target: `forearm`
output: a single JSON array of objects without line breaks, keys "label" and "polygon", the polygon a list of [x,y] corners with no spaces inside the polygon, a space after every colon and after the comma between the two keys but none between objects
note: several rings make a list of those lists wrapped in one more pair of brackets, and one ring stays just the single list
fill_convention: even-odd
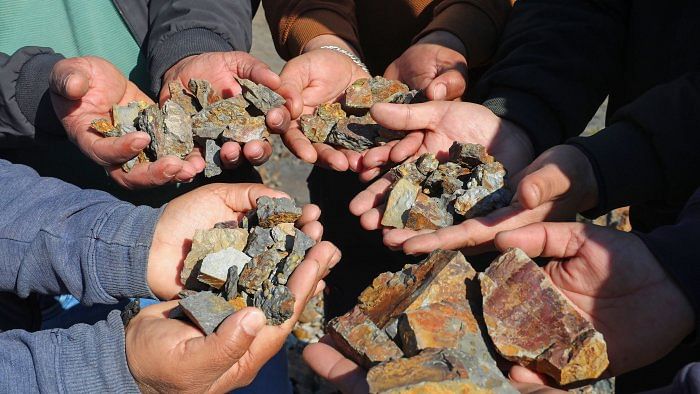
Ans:
[{"label": "forearm", "polygon": [[[361,49],[357,24],[354,0],[345,0],[332,2],[315,0],[295,0],[291,1],[277,0],[264,0],[262,2],[271,31],[273,40],[280,56],[287,60],[302,53],[314,38],[321,36],[334,36],[354,49],[357,54],[361,56]],[[336,45],[328,43],[324,45]]]},{"label": "forearm", "polygon": [[150,245],[159,211],[148,207],[136,207],[118,200],[106,193],[81,189],[52,178],[41,178],[30,168],[0,161],[0,208],[4,213],[0,218],[0,290],[15,293],[25,298],[31,293],[54,294],[69,292],[86,304],[116,302],[117,298],[152,296],[146,281],[146,270]]},{"label": "forearm", "polygon": [[152,0],[149,4],[150,25],[149,34],[146,43],[146,51],[152,83],[151,87],[156,96],[160,90],[163,76],[168,69],[183,58],[207,52],[249,51],[252,43],[252,6],[250,0],[228,1],[206,0]]},{"label": "forearm", "polygon": [[31,333],[21,330],[14,330],[0,333],[0,391],[4,393],[53,392],[77,393],[82,392],[139,392],[135,382],[129,371],[125,354],[124,328],[118,311],[114,311],[103,321],[91,326],[82,324],[63,330],[48,330]]},{"label": "forearm", "polygon": [[14,148],[31,144],[43,133],[65,135],[64,129],[56,116],[51,103],[48,86],[50,74],[54,64],[64,57],[59,54],[55,54],[50,48],[25,47],[10,55],[0,53],[0,148]]}]

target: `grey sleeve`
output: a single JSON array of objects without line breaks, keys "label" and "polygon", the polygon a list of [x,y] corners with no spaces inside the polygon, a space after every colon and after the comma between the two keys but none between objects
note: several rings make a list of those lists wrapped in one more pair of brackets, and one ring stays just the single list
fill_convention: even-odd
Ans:
[{"label": "grey sleeve", "polygon": [[83,393],[104,392],[139,393],[139,389],[128,368],[125,352],[124,328],[118,311],[113,311],[106,320],[93,325],[78,324],[68,329],[60,329],[48,330],[31,333],[21,330],[12,330],[0,334],[0,393],[26,393],[30,392],[63,393]]},{"label": "grey sleeve", "polygon": [[49,77],[54,64],[64,57],[48,48],[34,47],[23,47],[11,55],[0,53],[0,147],[5,148],[14,148],[31,144],[43,133],[58,135],[65,135],[65,131],[55,115],[49,94]]},{"label": "grey sleeve", "polygon": [[82,189],[52,178],[41,178],[30,168],[0,160],[0,208],[3,213],[0,217],[0,290],[26,297],[31,293],[48,294],[61,294],[70,293],[87,305],[95,303],[115,303],[119,298],[134,297],[153,297],[146,279],[147,260],[153,233],[160,211],[149,207],[137,207],[118,200],[104,192]]},{"label": "grey sleeve", "polygon": [[188,56],[209,52],[242,51],[249,52],[252,42],[252,17],[259,1],[239,0],[226,1],[216,0],[151,0],[149,6],[149,34],[145,43],[147,59],[151,77],[151,91],[157,96],[161,87],[163,74],[178,61]]}]

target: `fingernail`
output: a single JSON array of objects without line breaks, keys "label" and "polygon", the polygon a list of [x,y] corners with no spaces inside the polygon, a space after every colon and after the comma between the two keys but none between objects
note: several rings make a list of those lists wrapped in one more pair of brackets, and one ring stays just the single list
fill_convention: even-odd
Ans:
[{"label": "fingernail", "polygon": [[229,162],[234,162],[238,159],[238,155],[232,153],[225,155],[225,159]]},{"label": "fingernail", "polygon": [[537,186],[533,185],[531,188],[532,193],[535,198],[535,202],[537,206],[538,205],[541,203],[541,196],[539,188]]},{"label": "fingernail", "polygon": [[165,168],[163,172],[166,177],[173,177],[177,174],[178,170],[177,166],[170,165]]},{"label": "fingernail", "polygon": [[132,143],[130,145],[131,150],[139,150],[143,149],[145,145],[148,141],[145,139],[139,139],[132,141]]},{"label": "fingernail", "polygon": [[273,110],[275,111],[271,111],[268,115],[268,119],[270,123],[273,127],[280,127],[283,121],[283,116],[281,115],[279,110]]},{"label": "fingernail", "polygon": [[447,88],[446,85],[442,84],[438,84],[434,89],[434,99],[437,100],[443,100],[446,96],[447,92]]},{"label": "fingernail", "polygon": [[254,149],[251,153],[251,156],[253,160],[257,160],[262,158],[264,154],[264,150],[259,148],[258,149]]},{"label": "fingernail", "polygon": [[241,328],[250,336],[256,336],[262,329],[266,324],[266,320],[262,312],[258,311],[251,311],[246,314],[242,319],[240,323]]}]

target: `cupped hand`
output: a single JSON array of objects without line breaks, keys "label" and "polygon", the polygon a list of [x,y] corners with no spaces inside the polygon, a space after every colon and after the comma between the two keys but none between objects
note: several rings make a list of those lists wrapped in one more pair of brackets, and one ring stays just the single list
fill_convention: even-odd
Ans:
[{"label": "cupped hand", "polygon": [[[197,229],[211,229],[215,223],[241,219],[244,213],[256,207],[256,201],[260,196],[281,197],[289,197],[283,193],[259,184],[211,184],[199,188],[175,199],[167,204],[155,228],[148,259],[147,278],[149,286],[155,295],[161,299],[173,299],[182,288],[179,277],[186,256],[190,248],[192,237]],[[302,217],[295,223],[301,230],[318,242],[324,230],[318,220],[321,211],[314,205],[305,205],[302,210]]]},{"label": "cupped hand", "polygon": [[[343,96],[346,89],[357,79],[371,77],[347,56],[332,50],[317,47],[309,50],[301,55],[289,61],[281,72],[282,84],[280,91],[292,97],[287,104],[294,120],[303,114],[313,114],[315,108],[320,104],[336,102]],[[309,163],[316,164],[339,171],[344,171],[348,169],[357,170],[362,157],[359,153],[345,149],[337,149],[329,145],[318,143],[313,143],[303,134],[297,119],[282,136],[283,142],[291,152],[301,159]]]},{"label": "cupped hand", "polygon": [[[498,232],[513,229],[535,222],[573,220],[578,212],[583,212],[596,206],[598,199],[598,187],[592,167],[586,156],[576,147],[568,145],[559,145],[545,152],[521,172],[510,178],[510,183],[513,188],[517,188],[515,196],[509,206],[497,210],[486,216],[467,220],[459,224],[434,231],[415,231],[407,229],[384,229],[384,243],[391,249],[401,249],[408,254],[424,254],[436,249],[461,250],[468,254],[480,253],[493,248],[493,239]],[[380,179],[357,196],[351,205],[351,211],[361,214],[361,222],[366,229],[380,229],[381,211],[378,206],[385,198],[391,182],[387,179]]]},{"label": "cupped hand", "polygon": [[428,100],[452,100],[460,98],[466,91],[468,79],[468,64],[464,54],[466,50],[460,39],[449,32],[443,31],[435,31],[430,33],[411,46],[398,58],[389,65],[384,74],[385,78],[398,80],[407,84],[411,89],[424,90]]},{"label": "cupped hand", "polygon": [[321,242],[309,250],[304,260],[297,268],[290,278],[287,285],[295,298],[294,315],[280,326],[266,326],[263,312],[255,308],[245,308],[226,319],[213,334],[206,336],[195,326],[179,320],[167,319],[167,312],[178,304],[174,301],[150,306],[141,311],[126,327],[126,355],[130,371],[142,390],[146,392],[195,392],[224,393],[249,384],[264,364],[276,354],[283,345],[307,303],[323,286],[322,279],[340,259],[339,249],[327,242]]},{"label": "cupped hand", "polygon": [[[695,318],[690,302],[637,235],[602,227],[577,223],[535,223],[522,228],[500,233],[496,236],[495,243],[500,251],[514,246],[520,248],[530,256],[552,257],[551,261],[543,269],[554,284],[603,335],[607,343],[608,357],[610,361],[609,372],[614,376],[645,366],[661,358],[674,348],[694,330]],[[521,367],[514,367],[510,374],[512,379],[543,384],[542,376],[526,371]]]},{"label": "cupped hand", "polygon": [[138,164],[128,173],[122,170],[121,165],[134,157],[150,143],[150,137],[144,132],[129,133],[121,137],[105,137],[91,128],[91,121],[100,118],[112,119],[110,112],[113,105],[125,105],[132,101],[141,100],[152,104],[151,99],[126,78],[115,66],[103,59],[95,57],[66,58],[55,64],[50,77],[50,88],[52,104],[67,133],[68,138],[77,145],[86,156],[105,168],[109,175],[122,186],[131,189],[157,186],[170,182],[187,182],[204,169],[204,162],[196,155],[183,160],[176,157],[166,157],[155,162]]},{"label": "cupped hand", "polygon": [[[244,78],[266,86],[273,90],[278,90],[281,85],[280,77],[276,74],[263,62],[244,52],[234,51],[230,52],[219,52],[205,53],[184,58],[174,65],[164,74],[162,88],[159,97],[161,104],[171,96],[168,87],[169,82],[178,80],[186,87],[190,79],[204,79],[210,82],[214,91],[222,97],[227,98],[241,93],[242,89],[235,78]],[[224,144],[220,152],[224,168],[234,168],[246,160],[252,164],[257,165],[265,163],[271,155],[272,147],[268,141],[259,140],[247,143],[242,147],[239,143],[229,142]],[[268,112],[266,116],[266,122],[271,131],[278,133],[284,132],[289,126],[290,115],[286,108],[277,108]]]},{"label": "cupped hand", "polygon": [[381,125],[391,130],[406,131],[407,135],[397,143],[373,148],[364,153],[360,180],[367,181],[373,179],[381,173],[383,166],[393,163],[400,163],[411,157],[427,152],[435,153],[439,160],[446,160],[450,146],[456,141],[460,142],[481,144],[487,148],[488,152],[501,162],[510,173],[517,173],[533,160],[534,151],[528,136],[518,126],[497,116],[487,108],[477,104],[457,102],[434,101],[420,104],[389,104],[385,103],[375,104],[371,110],[372,117]]}]

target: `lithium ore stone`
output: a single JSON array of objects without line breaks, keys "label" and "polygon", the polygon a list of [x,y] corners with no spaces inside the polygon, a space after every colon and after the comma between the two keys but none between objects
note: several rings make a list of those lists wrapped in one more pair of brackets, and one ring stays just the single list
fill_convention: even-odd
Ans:
[{"label": "lithium ore stone", "polygon": [[390,193],[382,219],[381,224],[387,227],[404,228],[404,224],[408,218],[408,213],[415,203],[418,194],[421,187],[403,177],[395,183]]},{"label": "lithium ore stone", "polygon": [[210,139],[214,140],[219,138],[225,130],[227,130],[230,124],[234,123],[241,118],[251,118],[245,110],[247,103],[239,98],[229,98],[217,102],[196,114],[192,119],[192,128],[194,135],[202,139]]},{"label": "lithium ore stone", "polygon": [[192,126],[191,119],[180,105],[170,100],[166,101],[162,112],[156,105],[150,106],[143,111],[139,121],[140,129],[148,133],[151,138],[149,149],[150,154],[156,159],[170,155],[176,156],[180,158],[185,158],[194,149],[194,143],[192,137]]},{"label": "lithium ore stone", "polygon": [[492,263],[484,273],[480,275],[484,318],[491,338],[500,354],[507,359],[549,375],[562,385],[600,377],[608,366],[607,348],[603,337],[572,305],[544,273],[525,253],[518,249],[508,249]]},{"label": "lithium ore stone", "polygon": [[283,106],[287,101],[281,96],[267,87],[253,82],[246,79],[236,78],[236,79],[243,89],[245,99],[247,100],[262,113],[267,114],[272,109]]},{"label": "lithium ore stone", "polygon": [[221,98],[213,92],[211,85],[208,81],[204,80],[191,79],[188,83],[188,86],[190,90],[196,97],[200,109],[206,108],[213,103],[221,100]]},{"label": "lithium ore stone", "polygon": [[449,151],[450,155],[450,161],[451,161],[464,166],[468,168],[472,168],[478,165],[492,163],[495,159],[487,153],[485,147],[478,144],[474,144],[454,142]]},{"label": "lithium ore stone", "polygon": [[269,132],[266,125],[264,116],[259,116],[255,117],[244,115],[233,119],[228,125],[226,129],[223,131],[222,136],[225,141],[233,141],[241,143],[245,143],[257,140],[261,140],[269,137]]},{"label": "lithium ore stone", "polygon": [[449,226],[453,224],[453,217],[447,210],[447,208],[440,198],[430,197],[422,193],[418,193],[415,203],[408,213],[408,217],[406,221],[405,227],[413,230],[432,229],[437,229]]},{"label": "lithium ore stone", "polygon": [[212,334],[221,323],[222,321],[235,312],[234,308],[223,298],[216,295],[208,291],[203,291],[179,301],[179,305],[183,313],[207,335]]},{"label": "lithium ore stone", "polygon": [[235,299],[238,295],[238,288],[239,272],[243,270],[236,265],[232,265],[228,270],[226,282],[225,282],[222,290],[222,294],[226,300],[230,301]]},{"label": "lithium ore stone", "polygon": [[329,135],[338,122],[342,119],[346,118],[346,113],[341,108],[340,103],[334,103],[332,104],[322,104],[316,108],[314,115],[303,115],[300,120],[301,129],[310,141],[320,143],[325,143]]},{"label": "lithium ore stone", "polygon": [[196,97],[195,97],[185,90],[184,85],[178,80],[173,81],[169,82],[168,86],[170,94],[170,100],[179,104],[188,115],[192,116],[198,112],[202,108],[197,101]]},{"label": "lithium ore stone", "polygon": [[301,217],[302,209],[296,206],[293,200],[286,198],[272,198],[265,196],[263,196],[257,199],[257,215],[260,226],[270,228],[280,223],[293,223]]},{"label": "lithium ore stone", "polygon": [[253,258],[269,249],[275,245],[275,242],[271,235],[271,230],[268,228],[258,227],[254,227],[252,230],[248,239],[248,243],[244,251],[247,254]]},{"label": "lithium ore stone", "polygon": [[198,280],[216,289],[221,289],[228,277],[229,268],[233,266],[237,267],[237,272],[242,272],[247,263],[251,261],[250,257],[244,253],[232,247],[231,247],[209,254],[204,257],[199,271]]},{"label": "lithium ore stone", "polygon": [[252,261],[243,269],[239,279],[239,286],[249,293],[254,293],[259,289],[260,289],[264,282],[270,278],[272,273],[275,271],[278,264],[287,254],[283,252],[280,252],[274,249],[270,249],[254,257]]}]

